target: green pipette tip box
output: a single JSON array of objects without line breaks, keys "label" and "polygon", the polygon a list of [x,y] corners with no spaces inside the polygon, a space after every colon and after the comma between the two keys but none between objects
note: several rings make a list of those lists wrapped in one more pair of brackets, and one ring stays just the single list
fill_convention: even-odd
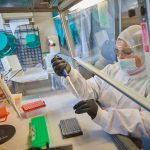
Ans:
[{"label": "green pipette tip box", "polygon": [[44,116],[37,116],[39,117],[35,117],[31,119],[30,128],[30,133],[32,138],[31,141],[31,146],[34,147],[39,147],[41,148],[46,147],[47,144],[51,144],[51,140],[49,136],[48,130],[46,122],[47,122],[46,119],[46,117]]}]

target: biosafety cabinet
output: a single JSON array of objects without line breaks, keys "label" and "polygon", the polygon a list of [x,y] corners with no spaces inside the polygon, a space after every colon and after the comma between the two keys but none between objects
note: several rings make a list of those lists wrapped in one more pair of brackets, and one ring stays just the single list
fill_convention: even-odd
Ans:
[{"label": "biosafety cabinet", "polygon": [[[150,1],[148,0],[84,0],[21,0],[23,1],[17,0],[13,1],[9,0],[0,0],[0,7],[1,19],[0,23],[1,27],[1,32],[5,31],[7,32],[9,27],[9,23],[12,19],[29,18],[29,25],[21,29],[19,28],[18,30],[28,31],[33,29],[39,36],[41,31],[34,27],[35,20],[34,13],[41,14],[44,12],[50,13],[49,17],[53,20],[52,21],[53,26],[49,26],[50,31],[55,29],[58,40],[60,52],[65,55],[68,60],[71,61],[74,66],[87,78],[96,74],[101,78],[106,81],[111,85],[128,96],[134,101],[149,111],[150,109],[150,102],[146,100],[146,97],[141,96],[136,92],[126,87],[122,84],[104,75],[99,71],[107,65],[115,63],[117,60],[115,48],[115,44],[117,37],[122,30],[131,25],[137,24],[141,25],[143,33],[143,49],[145,54],[147,73],[150,80],[150,68],[148,67],[150,63],[149,54],[150,56],[149,41],[149,31],[150,25],[149,21],[150,13],[149,11]],[[43,48],[39,47],[40,56],[37,61],[42,63]],[[20,62],[24,63],[22,54],[19,53]],[[21,33],[16,32],[18,38],[21,38]],[[3,58],[2,48],[1,50],[0,57]],[[23,14],[28,11],[27,15]],[[15,12],[15,16],[11,14]],[[27,58],[31,56],[26,55]],[[45,25],[41,28],[44,29]],[[25,66],[27,64],[22,64]],[[47,30],[48,33],[48,27]],[[148,89],[149,92],[149,86]]]},{"label": "biosafety cabinet", "polygon": [[[149,9],[150,5],[150,0],[75,0],[14,0],[16,1],[8,0],[0,0],[0,59],[4,60],[3,57],[13,55],[13,54],[17,55],[23,69],[26,69],[41,64],[44,68],[44,64],[43,62],[45,55],[53,54],[57,54],[61,56],[74,66],[87,79],[92,76],[97,75],[109,84],[124,94],[132,100],[150,112],[150,99],[149,95],[150,91],[150,46],[149,42],[150,32],[150,13]],[[101,72],[102,69],[109,64],[113,64],[117,62],[116,47],[116,41],[119,34],[123,30],[131,25],[135,25],[136,24],[141,25],[143,38],[143,50],[146,63],[147,74],[149,81],[146,92],[143,97],[137,92],[117,80],[117,81],[106,75]],[[0,61],[0,73],[3,72],[4,67],[1,63],[4,61]],[[47,62],[50,62],[51,58],[47,58]],[[41,71],[37,74],[40,75]]]}]

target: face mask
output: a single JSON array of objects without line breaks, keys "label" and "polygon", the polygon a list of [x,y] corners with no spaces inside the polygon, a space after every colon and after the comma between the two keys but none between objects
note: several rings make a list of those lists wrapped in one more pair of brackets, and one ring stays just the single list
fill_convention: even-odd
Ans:
[{"label": "face mask", "polygon": [[118,59],[119,65],[121,70],[127,73],[135,71],[137,69],[135,61],[135,58],[131,58],[133,59]]}]

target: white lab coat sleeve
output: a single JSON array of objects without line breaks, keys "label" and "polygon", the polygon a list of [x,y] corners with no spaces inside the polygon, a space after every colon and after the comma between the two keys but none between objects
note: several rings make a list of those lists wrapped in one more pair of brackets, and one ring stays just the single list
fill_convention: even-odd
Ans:
[{"label": "white lab coat sleeve", "polygon": [[[79,99],[82,100],[95,99],[95,100],[99,99],[99,98],[104,87],[107,85],[106,82],[105,82],[97,76],[95,76],[87,80],[84,78],[83,77],[77,70],[72,67],[71,66],[71,70],[69,74],[71,80],[73,84],[76,89],[77,93],[78,91]],[[116,64],[115,66],[110,64],[111,65],[108,65],[102,70],[101,71],[106,74],[110,76],[113,76],[115,74],[116,70]],[[78,97],[74,91],[71,87],[68,81],[64,78],[62,78],[62,81],[66,88],[70,90],[74,93],[74,95]]]},{"label": "white lab coat sleeve", "polygon": [[131,134],[136,137],[139,137],[143,135],[148,136],[150,136],[150,113],[147,111],[146,110],[140,111],[137,109],[118,109],[112,108],[107,110],[103,110],[99,107],[96,118],[93,119],[94,122],[102,127],[104,131],[105,131],[110,134],[121,134],[126,135]]},{"label": "white lab coat sleeve", "polygon": [[[83,77],[78,71],[72,68],[71,69],[71,70],[69,74],[71,80],[74,86],[75,87],[78,94],[77,96],[76,94],[70,85],[68,81],[64,78],[63,79],[63,83],[67,89],[71,90],[75,96],[76,96],[81,100],[96,99],[94,100],[98,99],[99,95],[100,87],[101,82],[97,83],[96,79],[94,78],[96,77],[93,77],[87,80],[84,78]],[[78,96],[79,94],[79,98]]]}]

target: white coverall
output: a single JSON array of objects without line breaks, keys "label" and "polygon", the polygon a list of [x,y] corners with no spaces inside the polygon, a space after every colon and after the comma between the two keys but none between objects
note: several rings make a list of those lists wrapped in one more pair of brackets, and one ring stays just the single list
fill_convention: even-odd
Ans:
[{"label": "white coverall", "polygon": [[[150,113],[142,108],[137,104],[131,100],[126,96],[101,79],[97,76],[95,76],[87,80],[86,80],[79,74],[77,70],[71,68],[69,75],[79,95],[81,100],[85,100],[94,99],[99,101],[102,107],[98,107],[98,110],[97,115],[93,120],[96,124],[100,125],[103,129],[105,131],[111,134],[121,134],[126,135],[131,134],[136,137],[140,137],[141,135],[150,136]],[[102,71],[108,75],[112,78],[118,81],[120,81],[125,85],[133,89],[143,96],[145,95],[146,87],[148,83],[148,81],[146,78],[146,71],[130,76],[126,75],[126,77],[123,73],[119,68],[118,63],[115,64],[106,66]],[[68,80],[63,79],[64,84],[68,89],[72,89],[67,81]],[[147,96],[147,100],[150,100],[148,97]]]}]

